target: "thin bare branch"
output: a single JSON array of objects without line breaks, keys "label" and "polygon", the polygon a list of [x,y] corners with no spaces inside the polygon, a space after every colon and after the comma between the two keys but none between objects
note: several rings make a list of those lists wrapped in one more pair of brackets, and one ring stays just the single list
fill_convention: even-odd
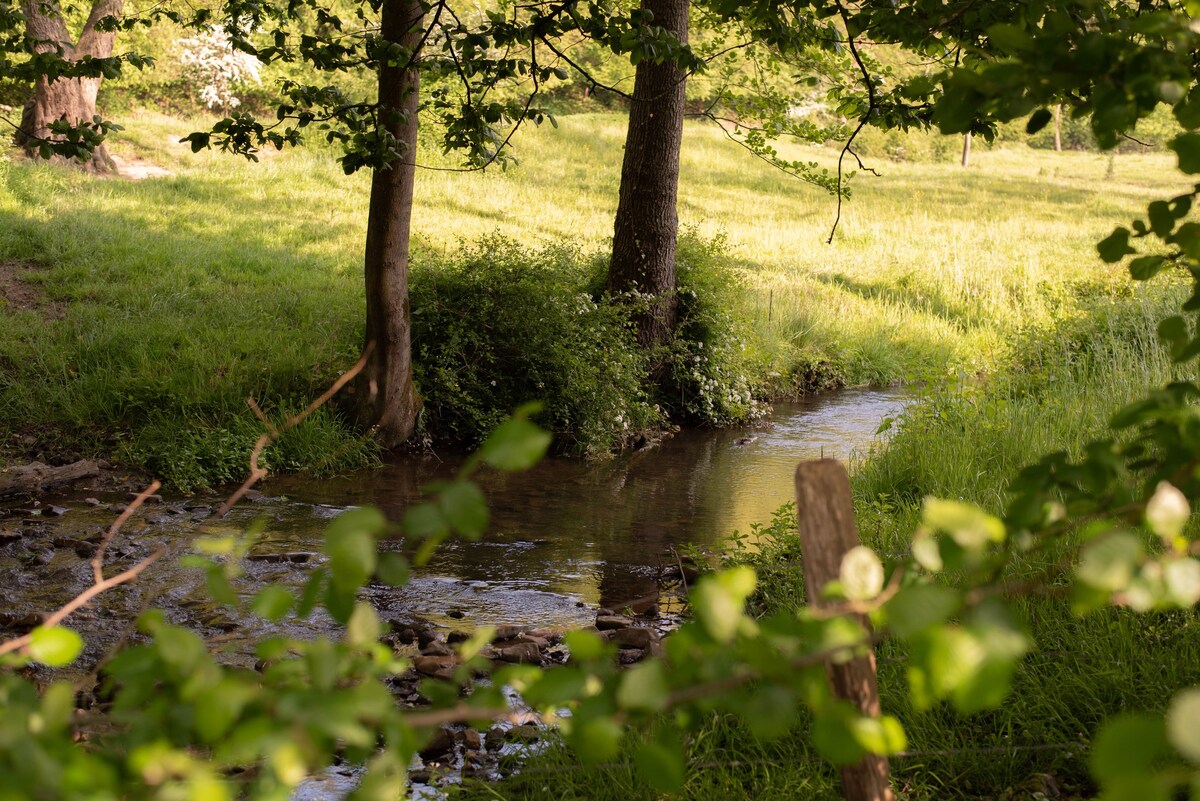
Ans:
[{"label": "thin bare branch", "polygon": [[115,520],[103,537],[91,562],[95,584],[101,584],[104,580],[102,571],[105,551],[112,540],[132,515],[142,506],[145,501],[161,487],[161,482],[155,480],[138,495]]}]

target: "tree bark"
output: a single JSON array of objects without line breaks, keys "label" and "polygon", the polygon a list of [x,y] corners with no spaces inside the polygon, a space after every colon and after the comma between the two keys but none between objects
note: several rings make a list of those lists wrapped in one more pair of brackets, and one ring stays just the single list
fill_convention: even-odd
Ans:
[{"label": "tree bark", "polygon": [[[634,318],[640,343],[647,347],[667,343],[674,333],[676,318],[677,195],[685,95],[686,72],[671,60],[658,64],[645,59],[637,65],[624,157],[607,286],[610,293],[638,292],[650,304]],[[653,12],[654,22],[677,36],[681,42],[687,42],[689,3],[685,0],[642,0],[642,9]]]},{"label": "tree bark", "polygon": [[[96,25],[101,19],[122,14],[125,0],[95,0],[77,43],[72,43],[58,0],[23,0],[22,5],[25,16],[28,38],[35,53],[57,53],[65,60],[74,62],[87,58],[109,58],[112,54],[116,32],[96,30]],[[51,123],[64,119],[73,126],[92,121],[96,114],[96,101],[101,78],[59,78],[52,80],[44,75],[36,80],[33,98],[25,105],[15,141],[30,154],[36,153],[40,144],[57,137],[48,129]],[[115,172],[115,165],[104,146],[100,144],[84,167],[90,171],[101,173]]]},{"label": "tree bark", "polygon": [[385,448],[393,448],[408,440],[414,432],[420,403],[412,377],[411,326],[408,286],[409,251],[418,123],[419,76],[415,52],[421,46],[424,10],[419,0],[384,0],[381,11],[381,34],[386,41],[399,43],[406,54],[398,64],[381,63],[379,74],[379,123],[397,140],[401,154],[389,167],[373,172],[365,254],[366,323],[366,346],[373,348],[359,383],[360,415],[376,429],[378,439]]}]

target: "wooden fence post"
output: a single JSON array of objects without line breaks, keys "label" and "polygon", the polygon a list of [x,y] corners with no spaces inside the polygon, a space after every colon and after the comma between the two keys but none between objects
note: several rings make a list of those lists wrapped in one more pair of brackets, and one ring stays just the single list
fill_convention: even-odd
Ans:
[{"label": "wooden fence post", "polygon": [[[818,608],[829,604],[820,598],[821,588],[839,576],[842,559],[847,552],[860,544],[854,516],[848,474],[840,463],[830,458],[800,463],[795,475],[798,522],[807,597],[811,605]],[[866,655],[841,664],[828,663],[827,669],[835,695],[850,702],[864,714],[879,717],[882,711],[877,688],[875,655],[871,651]],[[889,765],[886,757],[868,755],[858,763],[841,769],[843,799],[847,801],[892,801],[894,797],[889,782]]]}]

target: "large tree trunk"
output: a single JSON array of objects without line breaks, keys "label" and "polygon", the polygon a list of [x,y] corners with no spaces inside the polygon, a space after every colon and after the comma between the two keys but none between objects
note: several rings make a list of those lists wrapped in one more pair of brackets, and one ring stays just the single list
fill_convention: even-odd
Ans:
[{"label": "large tree trunk", "polygon": [[[77,44],[73,44],[57,0],[23,0],[22,5],[26,20],[27,36],[35,53],[58,53],[64,60],[77,61],[86,57],[107,59],[112,55],[115,33],[111,31],[97,31],[96,26],[101,19],[122,14],[125,0],[95,0]],[[101,78],[60,78],[52,80],[43,75],[36,82],[33,97],[25,106],[15,141],[33,155],[45,141],[57,138],[50,130],[50,124],[63,119],[72,126],[91,121],[96,116],[96,100]],[[102,144],[95,149],[92,157],[85,165],[88,170],[104,173],[115,171],[115,165]]]},{"label": "large tree trunk", "polygon": [[[366,320],[366,344],[373,348],[360,384],[361,412],[365,421],[375,426],[379,441],[387,448],[398,446],[413,436],[420,403],[412,378],[411,325],[408,291],[409,249],[415,170],[418,117],[419,76],[413,56],[397,64],[381,64],[379,78],[380,123],[400,143],[401,155],[389,168],[373,173],[365,254]],[[401,44],[407,54],[420,47],[423,10],[420,0],[384,0],[381,12],[381,30],[384,40]]]},{"label": "large tree trunk", "polygon": [[[649,306],[635,318],[640,343],[646,347],[669,342],[674,332],[677,306],[675,269],[678,225],[677,194],[685,96],[686,72],[672,61],[657,64],[645,59],[637,65],[623,164],[607,288],[613,294],[634,291],[644,296]],[[675,34],[683,42],[687,42],[689,0],[642,0],[642,8],[653,12],[654,22]]]}]

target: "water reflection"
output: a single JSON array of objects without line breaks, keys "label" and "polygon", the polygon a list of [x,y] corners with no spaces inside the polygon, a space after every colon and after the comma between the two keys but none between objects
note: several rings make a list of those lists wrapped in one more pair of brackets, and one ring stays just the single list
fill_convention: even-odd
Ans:
[{"label": "water reflection", "polygon": [[[403,590],[375,589],[373,599],[385,612],[414,613],[450,625],[519,622],[540,625],[576,625],[590,620],[595,605],[618,608],[656,593],[655,574],[660,566],[671,561],[671,547],[686,542],[712,544],[731,532],[769,519],[776,508],[792,499],[792,475],[797,461],[824,456],[843,459],[872,447],[881,421],[904,406],[905,397],[900,391],[848,391],[777,406],[767,426],[751,430],[686,431],[656,448],[598,464],[552,457],[525,474],[485,473],[479,477],[491,505],[492,523],[481,543],[448,543],[415,581]],[[280,479],[265,488],[270,494],[284,493],[293,503],[275,509],[276,524],[270,528],[273,545],[279,548],[314,547],[326,517],[341,506],[372,503],[398,520],[426,482],[452,476],[457,464],[432,458],[407,459],[373,473],[320,482]]]}]

